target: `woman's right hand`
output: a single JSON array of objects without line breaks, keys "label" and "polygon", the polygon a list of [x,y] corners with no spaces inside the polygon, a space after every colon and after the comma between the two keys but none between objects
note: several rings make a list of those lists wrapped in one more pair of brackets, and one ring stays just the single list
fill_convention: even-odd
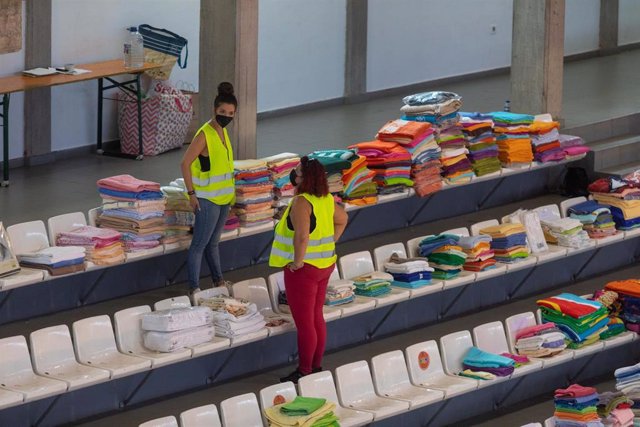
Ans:
[{"label": "woman's right hand", "polygon": [[190,204],[194,212],[199,211],[200,209],[199,201],[195,194],[194,195],[190,195],[189,198]]}]

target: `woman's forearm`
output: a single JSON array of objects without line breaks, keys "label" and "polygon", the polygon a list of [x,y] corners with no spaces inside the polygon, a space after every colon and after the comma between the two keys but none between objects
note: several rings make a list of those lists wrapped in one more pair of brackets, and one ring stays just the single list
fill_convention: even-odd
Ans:
[{"label": "woman's forearm", "polygon": [[346,222],[344,223],[339,223],[334,225],[334,242],[336,242],[337,243],[346,228]]},{"label": "woman's forearm", "polygon": [[184,180],[187,191],[193,191],[193,187],[191,170],[190,166],[186,165],[182,162],[181,167],[182,175]]}]

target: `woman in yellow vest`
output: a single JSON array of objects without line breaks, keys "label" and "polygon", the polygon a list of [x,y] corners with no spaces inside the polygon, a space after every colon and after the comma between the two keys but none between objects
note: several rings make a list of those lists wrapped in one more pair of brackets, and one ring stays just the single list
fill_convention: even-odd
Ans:
[{"label": "woman in yellow vest", "polygon": [[201,266],[203,254],[210,270],[215,287],[228,284],[223,280],[218,244],[229,210],[235,199],[233,153],[226,127],[232,120],[236,111],[237,103],[232,84],[224,81],[218,87],[218,94],[214,102],[213,118],[203,125],[198,131],[183,158],[181,168],[191,205],[195,214],[195,223],[193,229],[193,238],[189,249],[187,262],[189,289],[190,295],[198,291]]},{"label": "woman in yellow vest", "polygon": [[275,229],[275,234],[268,265],[275,267],[284,267],[284,280],[287,299],[297,330],[299,361],[298,368],[287,377],[281,378],[281,382],[290,381],[296,383],[300,377],[320,370],[326,342],[326,326],[323,314],[323,309],[328,282],[335,267],[335,242],[340,238],[347,224],[347,215],[343,208],[336,204],[328,189],[326,174],[324,168],[318,161],[304,156],[297,168],[291,174],[291,182],[296,188],[296,194]]}]

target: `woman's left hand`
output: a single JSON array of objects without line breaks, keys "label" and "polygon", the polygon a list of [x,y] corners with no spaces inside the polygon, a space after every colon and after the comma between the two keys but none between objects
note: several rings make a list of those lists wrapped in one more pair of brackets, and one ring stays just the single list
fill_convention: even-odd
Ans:
[{"label": "woman's left hand", "polygon": [[304,263],[296,264],[292,262],[293,263],[289,263],[288,266],[289,270],[292,271],[292,272],[302,268],[304,265]]}]

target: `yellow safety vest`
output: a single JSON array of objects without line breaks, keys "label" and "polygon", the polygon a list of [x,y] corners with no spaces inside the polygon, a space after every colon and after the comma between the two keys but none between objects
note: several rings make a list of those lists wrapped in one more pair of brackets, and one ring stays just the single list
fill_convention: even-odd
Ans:
[{"label": "yellow safety vest", "polygon": [[[334,224],[333,220],[335,207],[333,197],[329,195],[322,197],[318,197],[308,194],[301,194],[312,206],[316,221],[315,229],[310,233],[308,246],[303,261],[318,268],[327,268],[334,264],[336,260],[334,236]],[[294,247],[293,240],[295,232],[288,227],[287,221],[293,200],[287,208],[283,216],[275,228],[275,233],[269,260],[269,265],[273,267],[283,267],[294,261]]]},{"label": "yellow safety vest", "polygon": [[194,160],[191,165],[191,169],[193,188],[198,198],[206,199],[218,205],[223,205],[232,204],[235,200],[235,191],[233,157],[233,152],[226,129],[223,129],[225,143],[221,140],[216,130],[207,122],[200,128],[196,134],[204,133],[210,162],[210,171],[202,171],[199,159]]}]

